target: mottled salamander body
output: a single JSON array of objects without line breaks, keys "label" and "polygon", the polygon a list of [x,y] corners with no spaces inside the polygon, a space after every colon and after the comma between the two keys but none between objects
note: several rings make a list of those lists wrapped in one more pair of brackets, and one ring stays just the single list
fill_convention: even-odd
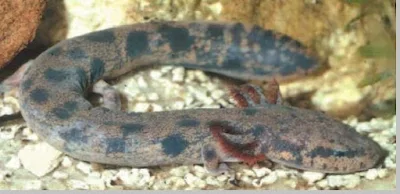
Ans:
[{"label": "mottled salamander body", "polygon": [[[130,25],[101,31],[63,41],[41,54],[27,70],[20,85],[20,102],[22,113],[28,125],[32,129],[43,139],[56,148],[76,158],[87,161],[117,165],[141,167],[179,163],[183,164],[204,163],[212,169],[216,157],[220,161],[241,161],[241,158],[232,156],[231,152],[221,148],[221,138],[225,139],[233,145],[242,145],[243,152],[249,152],[243,147],[254,148],[254,156],[260,154],[273,161],[292,167],[324,172],[343,173],[363,170],[373,167],[382,156],[383,152],[375,142],[359,134],[347,126],[318,112],[281,105],[269,104],[254,106],[220,109],[200,109],[144,113],[127,113],[102,107],[93,107],[84,97],[89,87],[99,80],[113,78],[134,69],[155,64],[176,65],[212,72],[240,79],[266,79],[275,76],[289,76],[312,71],[317,65],[316,60],[308,55],[300,44],[286,36],[254,26],[250,26],[237,23],[173,22]],[[212,132],[213,126],[232,127],[241,134],[218,133],[221,137],[213,136]],[[256,141],[260,145],[252,147],[244,144]]]}]

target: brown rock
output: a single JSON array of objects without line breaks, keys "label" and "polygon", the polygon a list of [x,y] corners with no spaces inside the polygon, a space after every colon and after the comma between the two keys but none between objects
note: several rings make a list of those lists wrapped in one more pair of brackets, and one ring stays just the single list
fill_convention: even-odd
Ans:
[{"label": "brown rock", "polygon": [[25,48],[28,43],[32,41],[35,36],[35,33],[40,21],[42,13],[45,7],[45,0],[1,0],[0,3],[0,50],[1,48],[0,57],[0,69],[4,66],[16,55],[24,48]]}]

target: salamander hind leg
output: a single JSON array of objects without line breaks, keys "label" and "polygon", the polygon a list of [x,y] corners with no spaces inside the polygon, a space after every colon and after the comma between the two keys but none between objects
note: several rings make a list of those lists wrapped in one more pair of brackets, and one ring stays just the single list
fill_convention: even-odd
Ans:
[{"label": "salamander hind leg", "polygon": [[116,90],[111,86],[103,80],[98,80],[93,86],[93,87],[92,91],[103,96],[103,100],[104,102],[103,106],[111,110],[117,110],[115,111],[121,110],[121,100],[118,91]]},{"label": "salamander hind leg", "polygon": [[249,107],[264,106],[268,104],[278,104],[282,105],[284,103],[282,97],[279,87],[279,85],[275,79],[269,82],[265,91],[264,91],[258,86],[251,84],[245,84],[238,87],[233,87],[229,89],[230,95],[236,103],[237,106],[242,108]]}]

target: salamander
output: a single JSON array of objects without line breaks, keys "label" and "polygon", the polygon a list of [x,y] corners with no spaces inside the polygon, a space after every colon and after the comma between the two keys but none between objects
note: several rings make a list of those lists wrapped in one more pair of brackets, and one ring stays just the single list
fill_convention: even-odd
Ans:
[{"label": "salamander", "polygon": [[[272,80],[276,78],[303,75],[313,72],[318,68],[318,60],[298,41],[286,35],[254,25],[232,22],[152,22],[127,25],[94,32],[62,41],[53,46],[38,56],[23,74],[19,88],[19,100],[21,112],[29,127],[42,139],[57,149],[76,159],[91,162],[123,166],[146,167],[174,164],[203,164],[210,173],[222,173],[227,169],[226,162],[245,162],[251,164],[266,159],[293,168],[329,173],[347,173],[366,170],[377,165],[384,155],[383,149],[374,141],[356,132],[353,128],[320,112],[293,107],[282,103],[279,91],[273,84],[268,95],[264,96],[256,86],[246,85],[231,90],[231,94],[239,106],[233,108],[197,109],[139,113],[129,113],[121,111],[117,93],[103,80],[112,79],[132,70],[155,65],[171,65],[202,70],[242,80]],[[91,89],[95,92],[103,94],[105,101],[104,106],[94,106],[85,98]]]}]

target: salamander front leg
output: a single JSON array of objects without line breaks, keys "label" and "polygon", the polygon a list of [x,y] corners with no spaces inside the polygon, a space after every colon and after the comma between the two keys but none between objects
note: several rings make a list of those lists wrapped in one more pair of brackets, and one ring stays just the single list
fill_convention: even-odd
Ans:
[{"label": "salamander front leg", "polygon": [[111,86],[103,80],[100,80],[94,84],[93,87],[92,91],[103,96],[104,105],[103,106],[111,110],[121,110],[121,100],[118,92]]}]

